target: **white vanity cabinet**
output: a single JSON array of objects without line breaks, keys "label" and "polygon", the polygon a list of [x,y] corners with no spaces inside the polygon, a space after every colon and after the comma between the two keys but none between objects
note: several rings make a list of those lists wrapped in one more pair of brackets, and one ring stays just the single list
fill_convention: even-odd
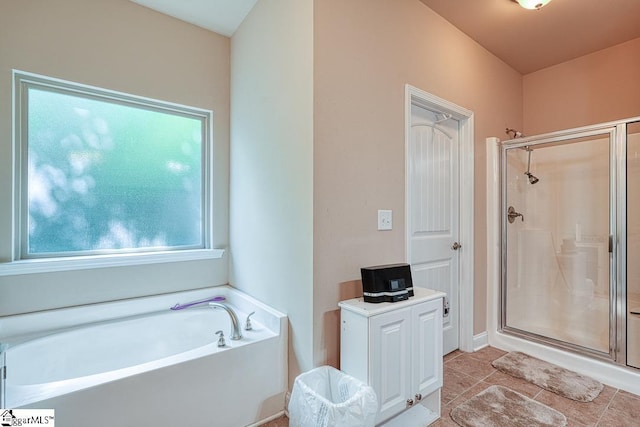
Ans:
[{"label": "white vanity cabinet", "polygon": [[414,288],[415,296],[406,301],[391,303],[366,303],[360,298],[339,302],[341,310],[341,371],[373,386],[378,398],[379,408],[377,423],[383,422],[410,408],[412,412],[419,411],[425,426],[440,417],[440,389],[442,385],[442,312],[444,293],[421,288]]}]

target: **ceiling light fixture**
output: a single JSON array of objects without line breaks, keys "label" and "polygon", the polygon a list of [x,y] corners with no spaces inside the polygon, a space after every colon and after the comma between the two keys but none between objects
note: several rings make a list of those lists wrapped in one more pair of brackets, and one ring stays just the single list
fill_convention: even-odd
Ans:
[{"label": "ceiling light fixture", "polygon": [[552,0],[513,0],[520,4],[520,6],[526,9],[529,9],[534,10],[532,9],[538,10],[540,9],[551,1]]}]

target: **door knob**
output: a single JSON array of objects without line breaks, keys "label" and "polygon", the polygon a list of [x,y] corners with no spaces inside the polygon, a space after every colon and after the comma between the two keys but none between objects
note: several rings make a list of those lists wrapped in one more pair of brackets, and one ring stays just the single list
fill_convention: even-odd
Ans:
[{"label": "door knob", "polygon": [[457,242],[454,242],[451,248],[453,250],[457,250],[461,248],[461,244]]},{"label": "door knob", "polygon": [[406,402],[406,406],[409,407],[413,405],[414,403],[413,399],[407,399]]}]

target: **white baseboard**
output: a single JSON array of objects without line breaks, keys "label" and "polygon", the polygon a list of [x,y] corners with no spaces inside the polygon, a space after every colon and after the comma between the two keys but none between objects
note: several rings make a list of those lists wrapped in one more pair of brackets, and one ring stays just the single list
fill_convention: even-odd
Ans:
[{"label": "white baseboard", "polygon": [[285,415],[285,411],[280,411],[274,415],[267,418],[261,420],[256,423],[248,425],[247,427],[258,427],[263,425],[269,422],[281,417],[283,415]]},{"label": "white baseboard", "polygon": [[285,407],[283,411],[279,411],[279,412],[267,418],[261,420],[256,423],[248,425],[247,427],[258,427],[269,422],[281,417],[281,416],[285,415],[289,418],[288,407],[289,401],[291,396],[291,392],[287,391],[285,394]]},{"label": "white baseboard", "polygon": [[288,408],[291,396],[291,392],[289,391],[287,391],[285,395],[285,405],[284,412],[287,417],[289,417],[289,415]]},{"label": "white baseboard", "polygon": [[477,351],[489,345],[488,340],[488,334],[486,331],[481,333],[474,336],[473,339],[473,347],[474,351]]}]

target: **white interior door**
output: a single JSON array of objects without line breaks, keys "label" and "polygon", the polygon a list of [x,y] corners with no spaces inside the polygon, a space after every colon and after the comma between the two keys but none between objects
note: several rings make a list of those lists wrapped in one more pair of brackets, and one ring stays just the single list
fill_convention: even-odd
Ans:
[{"label": "white interior door", "polygon": [[416,105],[411,105],[410,138],[408,152],[408,242],[408,260],[412,267],[412,274],[414,286],[440,290],[447,294],[448,312],[443,319],[443,349],[445,354],[459,348],[459,255],[460,251],[459,228],[459,122],[455,120]]}]

